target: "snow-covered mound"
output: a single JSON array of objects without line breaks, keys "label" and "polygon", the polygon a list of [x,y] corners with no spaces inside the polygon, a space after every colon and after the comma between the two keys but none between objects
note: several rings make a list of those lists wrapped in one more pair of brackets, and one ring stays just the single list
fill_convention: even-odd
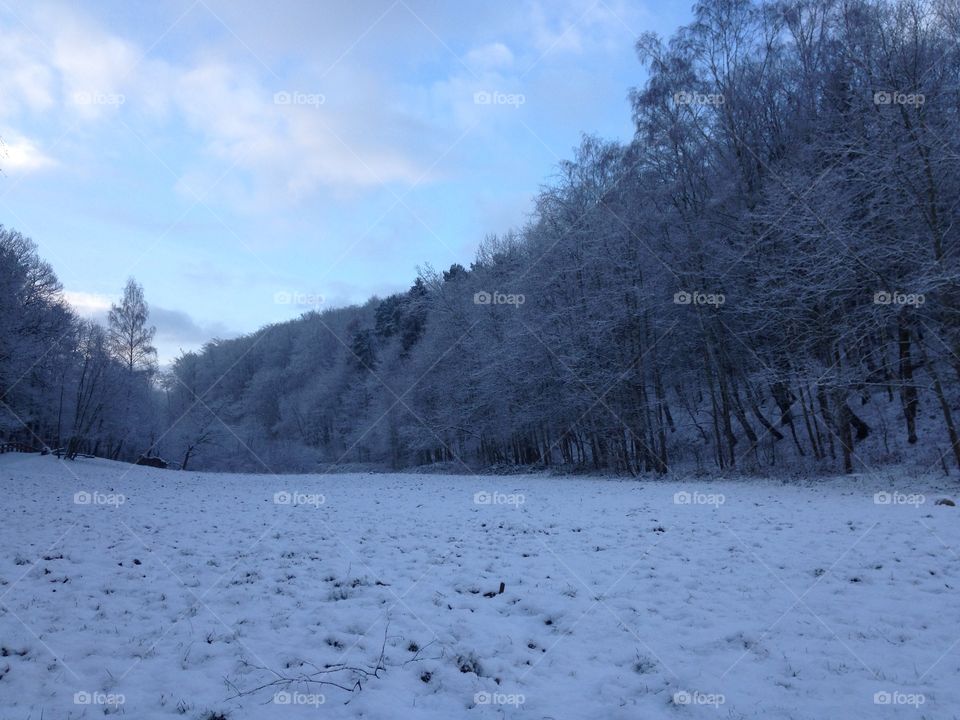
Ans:
[{"label": "snow-covered mound", "polygon": [[960,573],[958,508],[935,501],[957,495],[937,479],[840,478],[797,486],[768,482],[649,482],[539,477],[473,477],[384,475],[284,476],[180,473],[92,460],[63,463],[49,457],[0,456],[5,513],[0,528],[0,719],[92,717],[119,711],[133,718],[554,718],[954,718],[960,705]]}]

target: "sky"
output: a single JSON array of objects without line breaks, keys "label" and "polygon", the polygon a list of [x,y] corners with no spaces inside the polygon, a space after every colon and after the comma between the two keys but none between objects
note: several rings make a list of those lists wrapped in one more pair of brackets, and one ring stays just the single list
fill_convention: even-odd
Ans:
[{"label": "sky", "polygon": [[161,364],[216,337],[230,337],[313,310],[344,305],[404,290],[415,280],[418,266],[468,265],[482,237],[523,225],[537,190],[588,133],[626,141],[633,135],[627,93],[646,77],[633,45],[645,31],[667,36],[690,19],[690,0],[338,0],[202,0],[57,2],[0,0],[0,223],[30,236],[61,279],[67,299],[85,316],[103,318],[131,275],[146,289]]}]

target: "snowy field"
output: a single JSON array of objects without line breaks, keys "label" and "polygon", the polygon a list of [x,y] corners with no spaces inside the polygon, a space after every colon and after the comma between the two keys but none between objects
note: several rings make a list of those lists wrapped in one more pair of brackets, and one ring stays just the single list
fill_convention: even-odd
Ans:
[{"label": "snowy field", "polygon": [[954,718],[960,716],[960,514],[937,499],[958,497],[945,480],[842,478],[796,484],[749,481],[643,482],[585,478],[364,475],[278,477],[183,473],[88,460],[65,465],[50,457],[0,456],[5,511],[0,534],[0,720],[90,718],[117,712],[135,718],[556,718]]}]

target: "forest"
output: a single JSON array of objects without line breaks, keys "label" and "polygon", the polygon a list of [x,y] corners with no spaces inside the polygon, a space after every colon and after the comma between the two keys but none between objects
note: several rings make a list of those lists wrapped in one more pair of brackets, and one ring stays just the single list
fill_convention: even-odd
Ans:
[{"label": "forest", "polygon": [[32,241],[10,227],[0,229],[0,433],[5,442],[131,461],[152,455],[184,469],[284,472],[363,468],[449,467],[451,472],[545,468],[659,475],[681,471],[852,472],[905,462],[955,475],[960,469],[960,212],[960,4],[950,1],[797,0],[791,1],[704,0],[695,6],[694,21],[666,40],[643,35],[635,47],[647,81],[628,92],[635,134],[626,144],[589,135],[537,193],[524,226],[484,237],[472,262],[438,271],[425,263],[407,291],[358,306],[322,309],[232,340],[214,339],[162,369],[156,363],[145,291],[131,278],[106,327],[78,318],[64,299],[59,281]]}]

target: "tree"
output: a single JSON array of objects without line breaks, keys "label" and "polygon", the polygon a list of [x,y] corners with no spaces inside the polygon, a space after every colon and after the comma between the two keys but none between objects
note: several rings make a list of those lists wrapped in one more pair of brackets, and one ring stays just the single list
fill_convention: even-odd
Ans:
[{"label": "tree", "polygon": [[127,280],[120,305],[112,304],[108,315],[109,329],[109,341],[111,352],[126,368],[130,376],[139,371],[152,372],[156,365],[156,351],[152,344],[156,328],[147,324],[149,317],[149,307],[145,300],[142,286],[132,277]]},{"label": "tree", "polygon": [[76,319],[62,298],[61,284],[49,264],[39,258],[35,243],[14,230],[9,230],[0,225],[0,429],[30,445],[42,444],[55,435],[57,426],[57,399],[53,390],[63,376],[65,365],[71,361],[69,344],[71,331]]},{"label": "tree", "polygon": [[66,458],[74,459],[85,450],[95,455],[103,435],[102,430],[111,402],[115,402],[117,378],[122,367],[114,362],[110,355],[107,335],[103,328],[94,322],[82,321],[78,324],[77,345],[78,362],[75,371],[76,378],[74,388],[73,418],[66,448]]},{"label": "tree", "polygon": [[[120,433],[110,454],[114,458],[120,458],[127,442],[139,432],[142,440],[146,440],[143,425],[147,413],[143,412],[150,401],[152,375],[156,369],[156,351],[152,344],[156,330],[154,326],[148,325],[149,309],[144,297],[143,288],[132,277],[127,280],[120,304],[113,304],[108,315],[108,341],[112,356],[121,364],[125,371],[122,381],[124,402],[120,414]],[[142,444],[150,448],[153,443],[148,440]],[[135,459],[131,453],[130,459]]]}]

